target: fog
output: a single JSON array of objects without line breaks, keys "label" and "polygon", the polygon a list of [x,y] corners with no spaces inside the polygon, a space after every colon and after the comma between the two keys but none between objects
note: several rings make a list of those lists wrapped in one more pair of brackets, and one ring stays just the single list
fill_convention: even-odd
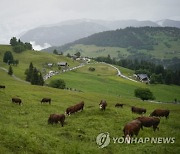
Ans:
[{"label": "fog", "polygon": [[77,0],[32,0],[28,1],[22,0],[0,0],[0,37],[0,44],[9,43],[9,39],[13,36],[19,37],[23,33],[28,30],[38,26],[57,23],[67,20],[86,18],[87,19],[92,19],[115,20],[133,19],[142,20],[150,20],[154,21],[164,19],[169,19],[180,20],[180,10],[179,12],[180,1],[178,0],[125,0]]}]

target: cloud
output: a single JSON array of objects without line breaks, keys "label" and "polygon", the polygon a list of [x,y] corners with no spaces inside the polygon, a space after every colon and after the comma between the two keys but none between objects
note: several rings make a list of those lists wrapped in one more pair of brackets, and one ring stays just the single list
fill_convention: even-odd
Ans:
[{"label": "cloud", "polygon": [[66,20],[79,19],[85,18],[89,19],[120,20],[132,19],[143,20],[160,20],[169,18],[170,19],[180,19],[180,13],[179,8],[180,4],[180,0],[98,0],[37,0],[32,0],[28,1],[22,0],[1,0],[0,11],[1,9],[0,17],[1,21],[0,28],[0,33],[3,41],[3,43],[6,38],[8,44],[10,36],[11,37],[19,35],[17,34],[42,25],[58,23]]},{"label": "cloud", "polygon": [[37,42],[33,41],[30,41],[30,42],[32,45],[34,50],[40,51],[40,50],[51,47],[51,45],[47,43],[43,43],[45,44],[42,46],[35,43]]}]

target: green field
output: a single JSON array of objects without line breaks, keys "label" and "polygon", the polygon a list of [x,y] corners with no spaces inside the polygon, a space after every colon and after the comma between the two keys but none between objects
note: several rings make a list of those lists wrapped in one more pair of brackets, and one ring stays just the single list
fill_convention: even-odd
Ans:
[{"label": "green field", "polygon": [[144,54],[148,56],[151,56],[158,59],[171,59],[175,57],[180,58],[180,53],[179,49],[180,49],[179,43],[180,45],[180,40],[176,41],[177,42],[172,42],[168,40],[167,40],[171,45],[170,49],[166,46],[165,46],[164,42],[159,43],[159,45],[155,46],[154,45],[154,50],[138,50],[138,52],[136,53],[131,52],[126,49],[128,48],[112,47],[102,47],[93,45],[89,45],[77,44],[72,46],[67,50],[64,53],[64,55],[68,55],[66,54],[69,53],[72,55],[78,52],[80,52],[82,56],[95,57],[104,56],[108,56],[108,54],[113,58],[118,58],[122,59],[134,54],[136,55],[137,53],[142,54]]},{"label": "green field", "polygon": [[[29,67],[30,62],[32,62],[34,66],[38,68],[44,75],[45,74],[50,70],[58,70],[58,68],[56,67],[49,67],[45,64],[49,63],[66,62],[70,65],[68,66],[71,67],[79,65],[79,62],[73,60],[64,56],[52,54],[47,53],[43,52],[35,51],[26,51],[19,54],[19,53],[12,52],[13,54],[14,59],[18,59],[19,61],[19,62],[18,66],[13,66],[13,68],[14,74],[22,79],[25,79],[25,73],[24,75],[25,70]],[[2,46],[0,46],[0,66],[5,67],[3,68],[8,68],[9,66],[1,61],[3,61],[3,56],[6,50],[7,51],[12,51],[12,49],[10,46],[6,45]],[[45,72],[43,73],[43,67],[45,70]]]},{"label": "green field", "polygon": [[[126,80],[116,76],[116,70],[107,65],[101,64],[89,64],[79,69],[55,76],[48,81],[59,78],[64,79],[68,87],[83,91],[82,92],[66,90],[61,90],[44,86],[34,86],[15,80],[5,72],[0,69],[0,77],[1,85],[6,85],[6,89],[0,89],[0,118],[0,153],[40,153],[44,154],[48,153],[66,153],[70,154],[81,153],[99,153],[103,154],[126,153],[178,153],[180,150],[180,143],[179,139],[180,123],[178,119],[180,115],[180,105],[171,103],[161,104],[152,103],[145,101],[144,102],[134,97],[134,89],[138,87],[148,87],[154,94],[156,98],[156,101],[171,102],[176,98],[180,101],[180,87],[172,85],[171,86],[163,85],[147,85]],[[114,144],[112,138],[111,139],[111,143],[106,147],[101,150],[96,143],[96,139],[97,135],[103,132],[109,132],[111,137],[120,137],[123,135],[122,129],[126,123],[139,116],[131,113],[130,106],[146,107],[147,111],[146,116],[148,116],[155,108],[170,109],[170,116],[168,120],[162,118],[159,126],[160,130],[155,132],[153,132],[152,128],[145,128],[139,132],[138,137],[175,137],[176,139],[174,144],[153,144],[149,143],[143,144]],[[85,108],[83,112],[79,112],[66,118],[66,122],[64,127],[57,125],[48,125],[47,122],[49,115],[53,113],[64,113],[66,108],[83,100],[85,103]],[[28,51],[20,55],[15,54],[20,61],[20,64],[16,69],[13,67],[17,76],[23,79],[26,60],[20,58],[21,56],[28,60],[28,67],[30,60],[34,60],[33,64],[41,69],[42,67],[40,61],[44,62],[51,57],[57,57],[54,55],[44,54],[44,58],[37,60],[41,57],[40,53]],[[103,112],[99,110],[99,103],[101,99],[105,99],[108,103],[107,110]],[[21,106],[11,103],[11,97],[18,97],[22,99],[23,105]],[[52,98],[52,105],[40,104],[40,100],[44,97],[48,97]],[[123,109],[113,107],[117,102],[126,104]],[[133,74],[132,70],[122,69],[122,73]],[[94,72],[90,72],[88,69],[90,66],[96,69]],[[73,60],[68,62],[73,66]],[[1,60],[1,66],[6,67],[2,62]],[[0,53],[1,57],[3,55],[1,51]]]}]

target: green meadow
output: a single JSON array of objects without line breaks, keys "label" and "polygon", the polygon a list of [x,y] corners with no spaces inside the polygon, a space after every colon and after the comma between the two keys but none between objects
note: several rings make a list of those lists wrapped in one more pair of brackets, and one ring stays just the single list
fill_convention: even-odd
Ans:
[{"label": "green meadow", "polygon": [[[52,154],[56,153],[75,154],[80,153],[84,154],[97,153],[103,154],[130,153],[178,153],[180,150],[180,123],[178,119],[180,115],[180,105],[171,103],[176,98],[180,101],[180,87],[172,85],[149,85],[133,82],[116,76],[117,71],[108,65],[100,64],[89,64],[76,70],[54,76],[45,82],[48,84],[51,80],[62,78],[66,83],[67,87],[79,90],[82,92],[71,90],[63,90],[52,88],[45,86],[36,86],[24,83],[16,80],[0,69],[0,84],[7,87],[4,89],[0,89],[0,149],[0,153],[33,153]],[[140,115],[132,114],[130,106],[142,107],[147,109],[146,117],[156,108],[169,109],[170,113],[169,119],[162,118],[159,126],[160,130],[155,132],[150,128],[144,128],[144,130],[140,130],[138,137],[175,137],[175,144],[154,144],[148,143],[140,144],[136,143],[130,144],[114,144],[111,137],[123,137],[123,128],[126,123]],[[14,74],[24,80],[24,70],[29,66],[31,60],[37,68],[42,69],[43,63],[50,61],[55,62],[59,61],[59,56],[51,54],[32,51],[28,51],[21,54],[17,54],[13,53],[14,57],[20,60],[20,65],[13,66]],[[59,125],[48,125],[47,121],[50,114],[55,113],[61,114],[65,112],[66,108],[83,100],[85,103],[85,107],[83,111],[74,114],[70,116],[66,117],[64,128]],[[147,87],[155,94],[156,101],[169,102],[163,104],[151,103],[147,101],[142,101],[134,97],[134,90],[138,87]],[[96,143],[96,136],[103,132],[109,132],[111,139],[110,144],[101,150]],[[107,108],[104,112],[99,109],[99,103],[101,99],[106,100],[108,104]],[[11,97],[18,97],[22,99],[24,105],[20,106],[11,102]],[[43,97],[50,97],[52,100],[52,104],[41,104],[40,101]],[[75,62],[62,56],[62,60],[66,60],[72,66],[77,66],[79,62]],[[115,103],[122,103],[127,104],[122,108],[114,108]],[[133,72],[122,67],[122,73],[131,75]],[[8,68],[7,64],[2,63],[2,57],[0,61],[0,66]],[[89,66],[95,68],[94,73],[88,70]],[[0,58],[2,56],[6,49],[0,51]]]},{"label": "green meadow", "polygon": [[[113,58],[118,58],[122,59],[134,54],[136,55],[136,53],[130,52],[127,48],[113,47],[100,47],[102,46],[90,45],[76,44],[72,46],[69,49],[64,52],[64,55],[67,55],[67,53],[74,54],[78,52],[80,52],[82,56],[94,57],[105,56],[105,57],[109,55]],[[163,39],[164,38],[159,38],[157,39],[161,40],[158,45],[154,46],[154,50],[148,50],[142,49],[137,51],[137,53],[146,55],[154,57],[158,59],[171,59],[175,57],[180,58],[180,54],[179,49],[180,40],[175,41]],[[162,40],[166,40],[170,45],[170,47],[167,47]]]}]

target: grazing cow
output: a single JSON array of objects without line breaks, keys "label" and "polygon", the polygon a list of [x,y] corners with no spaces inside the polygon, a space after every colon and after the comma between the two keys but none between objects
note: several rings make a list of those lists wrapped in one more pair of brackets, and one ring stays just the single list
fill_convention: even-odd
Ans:
[{"label": "grazing cow", "polygon": [[5,89],[5,86],[4,85],[0,85],[0,89]]},{"label": "grazing cow", "polygon": [[[159,131],[159,127],[156,127],[159,125],[160,121],[160,119],[156,117],[139,117],[137,118],[140,122],[141,120],[142,126],[146,127],[150,127],[153,126],[153,127],[154,132],[157,128]],[[142,128],[143,130],[143,127]]]},{"label": "grazing cow", "polygon": [[81,102],[73,106],[69,107],[66,109],[66,113],[64,114],[69,115],[73,113],[77,112],[81,110],[82,111],[84,107],[84,101]]},{"label": "grazing cow", "polygon": [[43,103],[47,103],[51,104],[51,98],[43,98],[41,101],[41,105]]},{"label": "grazing cow", "polygon": [[169,116],[170,111],[169,110],[157,109],[153,111],[150,115],[150,116],[163,117],[165,116],[166,118],[166,120]]},{"label": "grazing cow", "polygon": [[119,107],[123,108],[123,105],[125,104],[121,104],[117,103],[115,106],[115,107]]},{"label": "grazing cow", "polygon": [[17,104],[21,105],[22,101],[20,98],[12,98],[12,103],[19,103]]},{"label": "grazing cow", "polygon": [[64,126],[65,116],[64,114],[52,114],[49,116],[48,123],[49,124],[55,124],[53,123],[57,124],[59,121],[61,123],[62,127]]},{"label": "grazing cow", "polygon": [[142,125],[140,121],[136,119],[137,120],[134,120],[130,122],[125,125],[123,131],[124,133],[124,137],[131,136],[129,137],[133,137],[133,135],[136,135],[137,136],[139,132],[141,127],[142,127]]},{"label": "grazing cow", "polygon": [[105,110],[107,105],[106,101],[105,100],[101,100],[100,104],[99,105],[101,110]]},{"label": "grazing cow", "polygon": [[132,106],[131,109],[132,112],[134,113],[141,114],[146,113],[146,109],[142,108],[140,108]]}]

